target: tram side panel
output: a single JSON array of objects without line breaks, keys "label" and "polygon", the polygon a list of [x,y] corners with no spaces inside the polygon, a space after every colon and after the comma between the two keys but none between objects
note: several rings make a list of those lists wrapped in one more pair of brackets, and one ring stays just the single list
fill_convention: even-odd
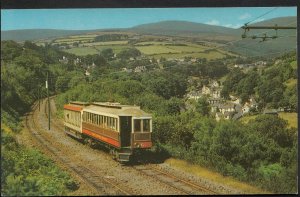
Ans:
[{"label": "tram side panel", "polygon": [[101,142],[118,149],[119,148],[121,147],[120,140],[119,130],[118,126],[119,118],[117,117],[99,114],[100,113],[96,113],[85,111],[83,111],[82,128],[82,132],[83,134],[93,138],[96,140]]},{"label": "tram side panel", "polygon": [[81,117],[82,109],[83,108],[75,106],[69,105],[65,105],[64,108],[64,132],[74,137],[81,139],[82,137],[81,133],[82,133]]}]

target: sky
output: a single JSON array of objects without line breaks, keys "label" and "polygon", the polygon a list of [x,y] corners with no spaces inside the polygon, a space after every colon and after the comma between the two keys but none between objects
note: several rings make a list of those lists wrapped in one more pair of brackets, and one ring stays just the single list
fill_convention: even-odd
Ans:
[{"label": "sky", "polygon": [[54,29],[77,30],[102,29],[113,28],[129,28],[137,25],[150,23],[169,20],[175,20],[186,21],[216,25],[234,28],[239,28],[244,24],[257,18],[253,23],[273,18],[285,16],[297,16],[297,7],[256,7],[248,8],[244,7],[242,8],[116,8],[110,9],[106,8],[88,9],[13,9],[1,10],[1,30],[34,29]]}]

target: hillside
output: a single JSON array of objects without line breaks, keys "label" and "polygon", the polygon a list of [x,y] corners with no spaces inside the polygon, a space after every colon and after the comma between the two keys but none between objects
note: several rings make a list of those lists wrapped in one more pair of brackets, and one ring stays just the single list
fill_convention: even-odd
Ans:
[{"label": "hillside", "polygon": [[[252,35],[261,36],[265,33],[269,36],[275,36],[276,34],[275,30],[263,30],[250,30],[247,34],[248,38],[243,39],[237,42],[231,43],[233,44],[225,49],[247,56],[257,56],[262,54],[266,54],[277,55],[277,54],[285,51],[289,51],[296,48],[297,39],[296,36],[297,30],[278,30],[278,39],[270,39],[263,42],[259,42],[263,39],[252,39]],[[276,24],[279,26],[297,26],[297,17],[281,17],[265,21],[252,24],[248,26],[273,26]],[[240,35],[244,34],[244,30],[238,29]]]}]

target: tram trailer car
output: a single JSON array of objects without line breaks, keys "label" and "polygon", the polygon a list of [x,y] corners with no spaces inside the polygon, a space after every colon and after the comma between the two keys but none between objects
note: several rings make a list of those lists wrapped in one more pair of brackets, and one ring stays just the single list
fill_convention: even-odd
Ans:
[{"label": "tram trailer car", "polygon": [[122,105],[120,103],[98,102],[89,103],[81,102],[71,102],[68,104],[64,105],[64,121],[65,133],[79,139],[99,142],[107,146],[116,159],[121,162],[128,162],[136,150],[148,149],[152,147],[151,135],[152,131],[152,116],[140,109],[140,106]]}]

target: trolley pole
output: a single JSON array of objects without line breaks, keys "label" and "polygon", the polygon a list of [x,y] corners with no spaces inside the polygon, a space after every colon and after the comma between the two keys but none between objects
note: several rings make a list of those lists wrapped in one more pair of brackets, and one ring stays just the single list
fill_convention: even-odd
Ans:
[{"label": "trolley pole", "polygon": [[38,85],[38,98],[39,108],[39,112],[40,110],[40,96],[41,98],[40,93],[40,87]]},{"label": "trolley pole", "polygon": [[47,71],[46,89],[47,89],[48,104],[48,130],[50,130],[50,106],[49,91],[48,83],[49,79],[49,74]]}]

